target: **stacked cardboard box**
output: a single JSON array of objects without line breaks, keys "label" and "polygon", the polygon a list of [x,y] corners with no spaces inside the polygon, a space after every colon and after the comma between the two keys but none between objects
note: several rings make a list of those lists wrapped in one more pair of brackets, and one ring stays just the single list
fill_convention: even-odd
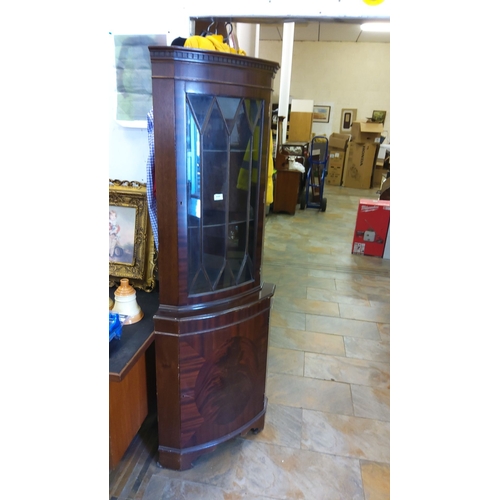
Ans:
[{"label": "stacked cardboard box", "polygon": [[345,160],[346,158],[346,152],[350,137],[349,134],[332,133],[329,138],[329,157],[328,172],[325,181],[328,185],[340,186],[342,182],[342,178]]},{"label": "stacked cardboard box", "polygon": [[370,189],[372,180],[372,175],[375,162],[379,147],[381,133],[383,132],[383,125],[379,123],[363,122],[353,122],[352,129],[351,140],[348,147],[344,170],[342,183],[344,187],[358,188],[363,189]]}]

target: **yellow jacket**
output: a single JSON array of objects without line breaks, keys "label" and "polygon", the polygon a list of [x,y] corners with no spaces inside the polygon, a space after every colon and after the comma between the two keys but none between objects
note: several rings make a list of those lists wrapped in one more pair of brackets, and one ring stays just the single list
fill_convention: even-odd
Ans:
[{"label": "yellow jacket", "polygon": [[207,50],[212,50],[232,53],[242,55],[246,55],[245,51],[241,49],[237,50],[224,43],[222,35],[213,35],[201,36],[195,35],[188,38],[184,44],[184,47],[195,48]]}]

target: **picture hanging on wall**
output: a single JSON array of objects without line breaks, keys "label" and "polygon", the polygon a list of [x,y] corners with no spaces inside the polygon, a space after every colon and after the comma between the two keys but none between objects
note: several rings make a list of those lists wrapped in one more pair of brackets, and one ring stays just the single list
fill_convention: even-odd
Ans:
[{"label": "picture hanging on wall", "polygon": [[313,106],[313,122],[329,123],[330,117],[331,106],[318,105],[314,105],[316,106]]},{"label": "picture hanging on wall", "polygon": [[150,291],[154,288],[154,271],[156,260],[154,241],[150,224],[147,204],[146,185],[142,183],[131,181],[109,180],[109,286],[119,286],[121,278],[129,278],[130,283],[135,287]]},{"label": "picture hanging on wall", "polygon": [[372,113],[372,116],[371,121],[373,122],[385,124],[386,115],[386,111],[376,110],[375,109]]},{"label": "picture hanging on wall", "polygon": [[121,125],[146,128],[146,117],[152,106],[152,87],[150,54],[148,47],[155,45],[166,45],[166,35],[121,35],[113,34],[115,49],[116,84],[116,118]]},{"label": "picture hanging on wall", "polygon": [[351,131],[352,124],[356,119],[357,109],[342,109],[341,114],[340,133],[350,133]]}]

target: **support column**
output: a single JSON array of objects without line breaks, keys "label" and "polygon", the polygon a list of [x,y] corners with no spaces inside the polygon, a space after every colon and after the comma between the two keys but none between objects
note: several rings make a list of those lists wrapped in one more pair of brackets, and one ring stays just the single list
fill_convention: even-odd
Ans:
[{"label": "support column", "polygon": [[294,44],[294,31],[295,23],[291,22],[283,24],[283,35],[282,56],[280,70],[280,88],[278,112],[278,116],[285,116],[283,123],[283,142],[286,142],[287,121],[290,92],[290,85],[292,70],[293,44]]},{"label": "support column", "polygon": [[245,23],[237,23],[232,25],[236,31],[239,47],[241,49],[245,51],[247,56],[252,57],[258,57],[260,25],[251,24]]}]

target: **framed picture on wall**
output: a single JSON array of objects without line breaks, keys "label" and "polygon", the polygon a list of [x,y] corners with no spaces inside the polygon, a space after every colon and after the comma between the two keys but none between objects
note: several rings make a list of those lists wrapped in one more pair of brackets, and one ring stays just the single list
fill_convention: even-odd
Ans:
[{"label": "framed picture on wall", "polygon": [[317,105],[313,106],[313,122],[329,123],[330,117],[331,106]]},{"label": "framed picture on wall", "polygon": [[376,110],[375,109],[372,113],[372,118],[371,118],[373,122],[385,124],[386,115],[386,111]]},{"label": "framed picture on wall", "polygon": [[355,109],[342,109],[341,114],[340,133],[350,133],[351,131],[352,123],[356,120],[357,110]]}]

